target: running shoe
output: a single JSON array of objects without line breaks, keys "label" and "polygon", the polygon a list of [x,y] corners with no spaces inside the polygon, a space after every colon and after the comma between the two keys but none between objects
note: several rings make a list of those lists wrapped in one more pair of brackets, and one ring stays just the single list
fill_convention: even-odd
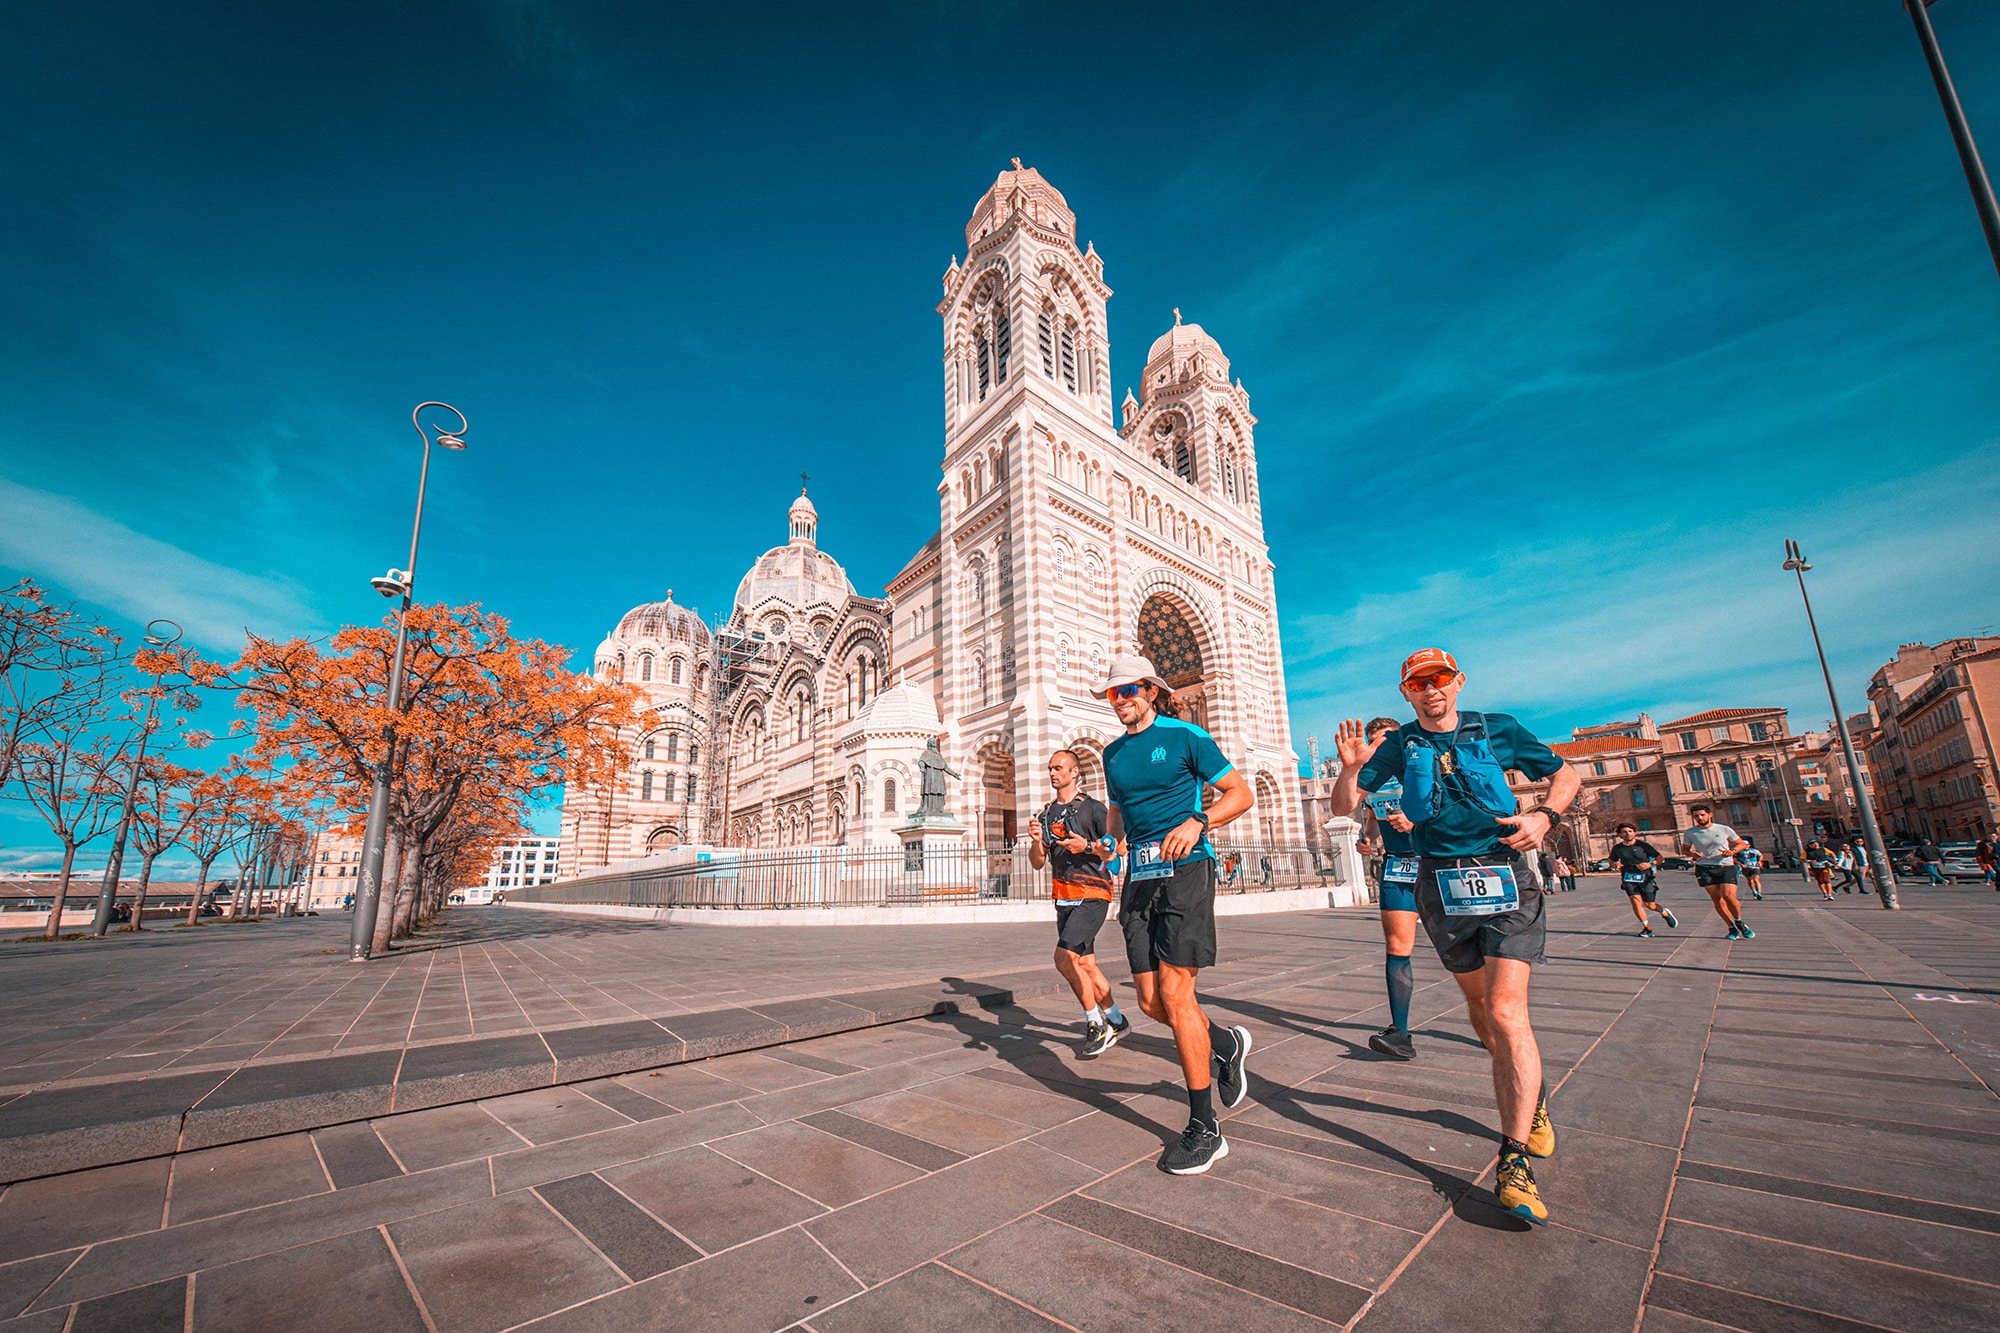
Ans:
[{"label": "running shoe", "polygon": [[1252,1045],[1252,1035],[1247,1027],[1239,1025],[1228,1029],[1236,1039],[1236,1048],[1233,1056],[1226,1060],[1218,1058],[1214,1060],[1215,1084],[1218,1100],[1225,1109],[1233,1108],[1241,1103],[1247,1094],[1247,1080],[1245,1062]]},{"label": "running shoe", "polygon": [[1538,1188],[1526,1157],[1519,1153],[1503,1154],[1500,1160],[1496,1183],[1496,1193],[1502,1210],[1536,1226],[1546,1225],[1548,1213],[1540,1198]]},{"label": "running shoe", "polygon": [[1736,927],[1739,933],[1739,939],[1750,939],[1755,937],[1755,932],[1743,922],[1739,920]]},{"label": "running shoe", "polygon": [[1732,923],[1729,927],[1726,933],[1726,938],[1733,940],[1738,938],[1738,926]]},{"label": "running shoe", "polygon": [[1655,937],[1655,933],[1650,926],[1645,926],[1638,934],[1638,938],[1651,938]]},{"label": "running shoe", "polygon": [[1663,919],[1669,928],[1678,928],[1678,922],[1671,910],[1662,905],[1660,913]]},{"label": "running shoe", "polygon": [[1407,1030],[1391,1026],[1370,1037],[1367,1043],[1372,1051],[1406,1061],[1413,1059],[1415,1054],[1412,1038]]},{"label": "running shoe", "polygon": [[1228,1144],[1217,1128],[1192,1118],[1179,1140],[1167,1148],[1159,1161],[1160,1169],[1170,1174],[1189,1175],[1206,1173],[1215,1161],[1227,1156]]},{"label": "running shoe", "polygon": [[1132,1026],[1128,1018],[1124,1017],[1122,1013],[1113,1018],[1108,1018],[1108,1025],[1112,1033],[1112,1039],[1114,1043],[1131,1033]]},{"label": "running shoe", "polygon": [[1764,896],[1761,891],[1753,890],[1753,897],[1755,900],[1762,901]]},{"label": "running shoe", "polygon": [[1528,1154],[1537,1158],[1548,1158],[1553,1154],[1556,1144],[1556,1135],[1549,1117],[1547,1100],[1545,1092],[1539,1099],[1529,1135],[1524,1145]]},{"label": "running shoe", "polygon": [[1101,1055],[1113,1047],[1120,1036],[1107,1023],[1088,1023],[1086,1041],[1081,1053],[1084,1056],[1093,1058]]}]

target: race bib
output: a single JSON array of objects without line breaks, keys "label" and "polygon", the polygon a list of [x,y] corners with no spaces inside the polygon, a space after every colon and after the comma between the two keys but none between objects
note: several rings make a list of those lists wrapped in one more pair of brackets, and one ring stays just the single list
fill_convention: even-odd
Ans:
[{"label": "race bib", "polygon": [[1519,894],[1514,872],[1510,865],[1468,866],[1438,870],[1436,874],[1444,911],[1451,916],[1499,914],[1515,910],[1519,907]]},{"label": "race bib", "polygon": [[1387,883],[1412,885],[1416,883],[1418,859],[1412,856],[1388,855],[1385,860],[1383,871],[1383,882]]},{"label": "race bib", "polygon": [[1623,872],[1622,879],[1626,884],[1643,884],[1648,880],[1647,872],[1628,870]]},{"label": "race bib", "polygon": [[1170,878],[1174,869],[1174,863],[1161,857],[1161,843],[1154,841],[1131,846],[1132,864],[1130,876],[1131,881],[1148,881]]}]

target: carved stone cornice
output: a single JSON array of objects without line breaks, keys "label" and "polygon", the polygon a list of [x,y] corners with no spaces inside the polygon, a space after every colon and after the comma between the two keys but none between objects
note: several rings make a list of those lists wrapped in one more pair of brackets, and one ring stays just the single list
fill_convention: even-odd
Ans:
[{"label": "carved stone cornice", "polygon": [[1010,503],[1004,499],[989,505],[962,524],[953,534],[953,545],[960,547],[989,527],[1010,508]]}]

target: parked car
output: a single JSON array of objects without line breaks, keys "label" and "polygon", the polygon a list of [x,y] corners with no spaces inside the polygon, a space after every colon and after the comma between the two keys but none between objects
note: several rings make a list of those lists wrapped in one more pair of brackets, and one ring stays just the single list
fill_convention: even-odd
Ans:
[{"label": "parked car", "polygon": [[1612,868],[1612,861],[1601,858],[1587,862],[1585,869],[1587,873],[1600,873],[1609,872]]},{"label": "parked car", "polygon": [[1984,877],[1983,872],[1976,859],[1974,844],[1969,842],[1952,842],[1939,845],[1942,858],[1939,868],[1941,874],[1955,882],[1961,880],[1981,881]]},{"label": "parked car", "polygon": [[1668,856],[1660,858],[1659,865],[1662,869],[1683,870],[1691,868],[1692,862],[1686,858],[1678,856]]}]

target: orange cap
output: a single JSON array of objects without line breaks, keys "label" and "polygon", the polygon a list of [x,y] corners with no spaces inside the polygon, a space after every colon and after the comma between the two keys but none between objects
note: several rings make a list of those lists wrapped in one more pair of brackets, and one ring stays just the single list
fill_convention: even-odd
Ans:
[{"label": "orange cap", "polygon": [[1460,668],[1454,657],[1448,652],[1439,648],[1426,648],[1414,653],[1403,661],[1400,680],[1406,684],[1413,676],[1443,672],[1458,675]]}]

